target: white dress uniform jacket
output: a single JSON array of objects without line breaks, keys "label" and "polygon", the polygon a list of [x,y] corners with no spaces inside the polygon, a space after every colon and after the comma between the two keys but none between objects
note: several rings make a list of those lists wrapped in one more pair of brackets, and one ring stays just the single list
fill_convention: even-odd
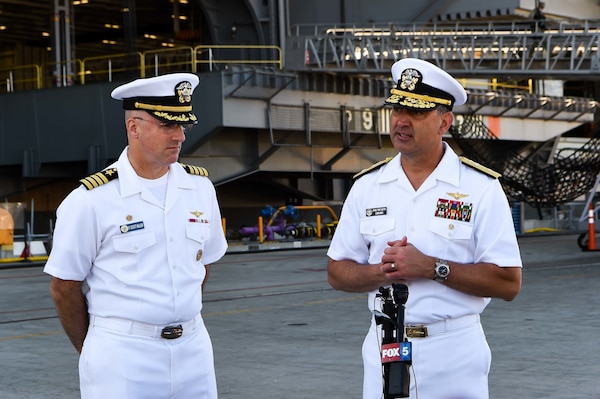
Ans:
[{"label": "white dress uniform jacket", "polygon": [[[444,143],[445,153],[438,166],[416,192],[400,166],[400,154],[378,170],[360,177],[353,186],[345,201],[339,223],[327,254],[334,260],[351,260],[364,264],[379,264],[388,241],[398,240],[405,236],[418,249],[427,255],[462,263],[488,262],[503,266],[522,266],[511,213],[506,196],[498,180],[463,164],[449,146]],[[449,318],[456,318],[464,315],[481,313],[490,300],[461,293],[432,280],[419,280],[408,283],[409,291],[405,321],[409,324],[430,323]],[[373,310],[376,291],[369,294],[369,309]]]},{"label": "white dress uniform jacket", "polygon": [[218,261],[226,253],[227,244],[222,229],[220,212],[213,185],[208,178],[190,175],[177,163],[170,165],[165,203],[164,207],[144,186],[128,161],[126,148],[116,163],[110,166],[118,169],[118,178],[88,191],[82,186],[74,190],[63,202],[58,209],[53,249],[44,270],[48,274],[66,280],[86,281],[86,297],[90,314],[103,317],[113,317],[153,324],[168,324],[173,322],[191,320],[200,313],[202,306],[201,284],[205,276],[205,265]]}]

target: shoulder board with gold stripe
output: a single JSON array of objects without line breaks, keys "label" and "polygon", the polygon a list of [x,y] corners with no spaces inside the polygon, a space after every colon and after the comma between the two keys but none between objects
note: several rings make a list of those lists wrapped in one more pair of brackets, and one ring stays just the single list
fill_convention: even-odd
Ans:
[{"label": "shoulder board with gold stripe", "polygon": [[111,168],[96,173],[84,178],[79,180],[86,188],[88,190],[98,187],[114,179],[118,178],[118,173],[117,168]]},{"label": "shoulder board with gold stripe", "polygon": [[477,170],[494,178],[497,179],[503,175],[499,173],[478,163],[463,156],[458,157],[462,163]]},{"label": "shoulder board with gold stripe", "polygon": [[187,173],[200,176],[207,177],[209,176],[209,172],[203,167],[202,167],[191,165],[180,163],[180,164],[184,169]]},{"label": "shoulder board with gold stripe", "polygon": [[354,181],[355,180],[367,174],[379,169],[393,159],[393,157],[388,157],[383,160],[376,163],[365,169],[364,169],[353,176]]}]

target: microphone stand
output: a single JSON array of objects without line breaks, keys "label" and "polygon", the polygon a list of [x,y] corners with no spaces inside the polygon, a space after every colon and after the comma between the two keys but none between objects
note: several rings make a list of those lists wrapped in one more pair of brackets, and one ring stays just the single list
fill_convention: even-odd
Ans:
[{"label": "microphone stand", "polygon": [[404,322],[405,304],[408,298],[408,287],[404,284],[392,284],[392,288],[381,287],[377,296],[382,302],[382,312],[375,312],[376,323],[382,325],[382,346],[381,350],[384,385],[384,399],[406,398],[410,396],[410,379],[409,370],[412,358],[412,351],[411,344],[404,335]]}]

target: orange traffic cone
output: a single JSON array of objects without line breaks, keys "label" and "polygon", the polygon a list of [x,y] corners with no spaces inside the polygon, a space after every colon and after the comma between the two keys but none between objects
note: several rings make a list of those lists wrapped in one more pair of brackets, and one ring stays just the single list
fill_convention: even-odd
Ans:
[{"label": "orange traffic cone", "polygon": [[592,251],[596,250],[595,231],[594,222],[594,208],[593,204],[590,204],[590,207],[588,213],[588,251]]}]

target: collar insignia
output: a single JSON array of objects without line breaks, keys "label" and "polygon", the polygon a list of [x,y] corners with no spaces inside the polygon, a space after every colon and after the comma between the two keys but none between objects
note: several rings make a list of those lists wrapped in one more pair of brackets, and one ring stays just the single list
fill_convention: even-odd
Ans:
[{"label": "collar insignia", "polygon": [[460,199],[470,196],[467,194],[465,194],[457,192],[453,193],[449,192],[447,192],[447,194],[457,200],[461,200]]}]

